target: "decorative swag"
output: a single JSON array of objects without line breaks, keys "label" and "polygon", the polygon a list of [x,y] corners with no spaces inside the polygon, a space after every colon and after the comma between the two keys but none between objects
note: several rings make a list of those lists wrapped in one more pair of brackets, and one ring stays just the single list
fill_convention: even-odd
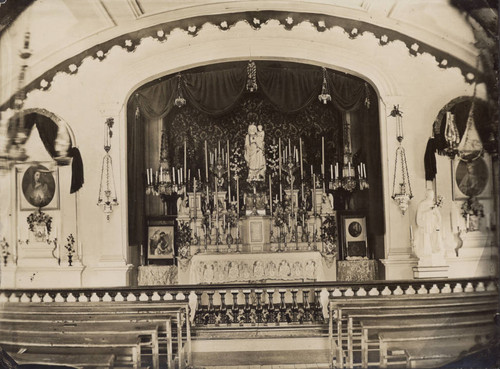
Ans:
[{"label": "decorative swag", "polygon": [[[138,245],[143,242],[143,231],[145,227],[144,206],[144,171],[146,135],[144,128],[148,121],[164,118],[176,108],[176,100],[184,100],[190,107],[210,116],[220,116],[235,109],[247,91],[247,83],[250,77],[247,68],[248,62],[232,62],[197,68],[159,81],[155,81],[137,90],[129,101],[127,118],[128,136],[127,148],[128,160],[129,244]],[[309,65],[271,61],[256,61],[255,81],[258,91],[275,108],[282,113],[295,113],[309,106],[322,92],[323,73],[322,68]],[[331,95],[331,102],[336,111],[343,113],[357,110],[369,101],[370,88],[363,80],[340,73],[328,70],[325,75],[327,83],[327,93]]]},{"label": "decorative swag", "polygon": [[[134,96],[135,102],[145,116],[149,119],[157,119],[165,117],[174,106],[174,102],[177,97],[182,96],[197,109],[207,114],[214,115],[219,115],[230,111],[245,91],[247,80],[247,63],[230,63],[227,69],[187,73],[172,77],[149,86],[139,89]],[[287,113],[301,110],[321,93],[322,77],[321,68],[295,64],[258,61],[256,71],[257,86],[262,92],[279,111]],[[335,107],[344,112],[356,110],[361,107],[367,98],[368,89],[364,81],[328,70],[326,75],[329,94]]]}]

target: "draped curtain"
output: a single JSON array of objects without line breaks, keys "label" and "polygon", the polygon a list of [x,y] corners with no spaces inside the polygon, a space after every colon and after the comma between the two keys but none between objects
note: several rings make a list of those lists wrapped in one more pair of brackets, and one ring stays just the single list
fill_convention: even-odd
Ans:
[{"label": "draped curtain", "polygon": [[[145,139],[144,126],[150,121],[166,117],[175,107],[176,98],[183,97],[188,105],[209,116],[220,116],[232,110],[246,91],[247,77],[247,62],[215,65],[169,77],[163,80],[151,83],[139,89],[129,101],[127,123],[128,134],[127,151],[128,159],[129,241],[130,245],[138,245],[143,242],[145,221],[144,180],[145,164],[144,155]],[[320,67],[291,63],[264,61],[256,61],[256,79],[259,92],[281,113],[291,113],[299,111],[311,104],[321,92],[322,82],[322,71]],[[328,92],[331,96],[334,107],[342,112],[354,111],[362,106],[365,101],[367,88],[362,80],[328,70],[326,75],[328,87]]]},{"label": "draped curtain", "polygon": [[[37,113],[31,113],[24,116],[25,127],[29,132],[35,124],[36,126],[41,140],[45,148],[53,159],[57,158],[57,153],[55,149],[55,144],[60,127],[48,117]],[[83,163],[79,149],[75,147],[71,144],[67,154],[72,160],[72,173],[70,193],[73,193],[77,191],[83,186],[84,180],[84,174]]]}]

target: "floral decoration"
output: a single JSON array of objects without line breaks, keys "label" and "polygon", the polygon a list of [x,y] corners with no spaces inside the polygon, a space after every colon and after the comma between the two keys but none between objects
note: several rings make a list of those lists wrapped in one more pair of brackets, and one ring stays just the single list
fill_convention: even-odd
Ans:
[{"label": "floral decoration", "polygon": [[322,224],[321,229],[321,240],[325,243],[326,247],[325,251],[328,254],[337,254],[337,231],[336,220],[335,216],[331,215],[326,217]]},{"label": "floral decoration", "polygon": [[229,227],[233,227],[237,225],[238,218],[237,213],[236,204],[231,204],[231,205],[228,210],[226,217],[226,221],[229,226]]},{"label": "floral decoration", "polygon": [[234,177],[239,176],[237,177],[242,177],[241,173],[242,173],[243,168],[245,168],[246,164],[242,151],[240,147],[234,147],[232,150],[230,162],[230,170],[234,173]]},{"label": "floral decoration", "polygon": [[67,251],[69,257],[72,257],[75,252],[74,246],[75,240],[73,235],[72,234],[68,234],[70,235],[67,238],[67,242],[64,246],[64,247]]},{"label": "floral decoration", "polygon": [[45,223],[48,235],[49,234],[50,234],[52,227],[51,228],[52,221],[52,217],[47,214],[40,211],[36,211],[38,212],[31,213],[27,218],[27,222],[29,226],[29,230],[34,233],[34,228],[35,224]]},{"label": "floral decoration", "polygon": [[443,204],[444,198],[443,196],[439,195],[438,195],[433,207],[434,208],[441,208]]},{"label": "floral decoration", "polygon": [[178,253],[181,259],[187,259],[189,256],[189,246],[193,240],[192,234],[192,230],[188,222],[180,221],[176,221],[175,226],[175,237],[176,243],[179,247],[178,249]]},{"label": "floral decoration", "polygon": [[273,176],[277,176],[279,171],[279,161],[278,144],[273,143],[267,146],[266,161],[267,166],[269,173]]},{"label": "floral decoration", "polygon": [[5,258],[9,256],[10,254],[9,249],[9,245],[5,238],[3,238],[0,242],[2,256]]},{"label": "floral decoration", "polygon": [[471,216],[475,216],[484,217],[484,208],[482,204],[480,203],[476,197],[469,197],[463,204],[461,208],[462,212],[462,215],[465,219],[468,215]]}]

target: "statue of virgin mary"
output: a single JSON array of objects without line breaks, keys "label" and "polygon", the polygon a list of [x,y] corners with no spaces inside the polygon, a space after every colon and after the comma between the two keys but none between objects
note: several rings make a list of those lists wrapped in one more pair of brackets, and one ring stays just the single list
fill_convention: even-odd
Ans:
[{"label": "statue of virgin mary", "polygon": [[264,148],[264,138],[265,134],[261,125],[257,126],[253,123],[251,123],[248,128],[248,132],[245,139],[245,157],[248,167],[248,181],[263,181],[265,177],[266,163]]}]

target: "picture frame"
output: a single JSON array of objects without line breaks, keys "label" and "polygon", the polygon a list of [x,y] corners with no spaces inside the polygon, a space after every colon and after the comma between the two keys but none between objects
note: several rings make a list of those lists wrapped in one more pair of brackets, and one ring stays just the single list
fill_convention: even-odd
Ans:
[{"label": "picture frame", "polygon": [[345,260],[368,259],[368,237],[366,221],[366,215],[359,213],[340,214],[342,249],[342,258]]},{"label": "picture frame", "polygon": [[147,256],[148,260],[174,260],[174,225],[167,221],[155,220],[157,221],[148,221],[147,230]]},{"label": "picture frame", "polygon": [[457,157],[453,161],[452,173],[453,201],[461,200],[465,200],[470,197],[475,197],[479,199],[492,198],[492,173],[491,158],[487,153],[475,160],[470,162],[464,161]]},{"label": "picture frame", "polygon": [[16,167],[16,182],[19,210],[24,211],[31,211],[39,209],[44,210],[58,210],[60,206],[59,175],[59,168],[52,163],[30,163]]}]

